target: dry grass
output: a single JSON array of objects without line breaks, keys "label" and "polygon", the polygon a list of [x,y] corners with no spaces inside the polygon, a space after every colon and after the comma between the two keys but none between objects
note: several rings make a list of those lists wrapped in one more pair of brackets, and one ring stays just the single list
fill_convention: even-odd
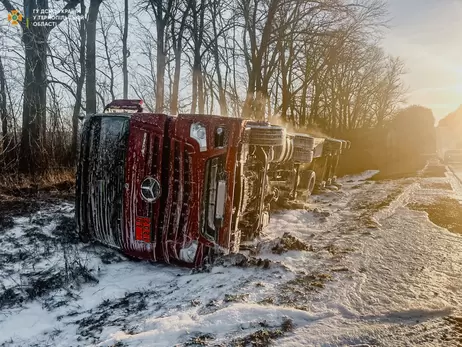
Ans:
[{"label": "dry grass", "polygon": [[41,191],[55,191],[72,190],[75,184],[75,171],[72,169],[63,169],[61,170],[56,170],[48,172],[46,174],[39,176],[27,176],[14,174],[4,175],[0,175],[0,193],[8,195],[17,195],[32,194]]}]

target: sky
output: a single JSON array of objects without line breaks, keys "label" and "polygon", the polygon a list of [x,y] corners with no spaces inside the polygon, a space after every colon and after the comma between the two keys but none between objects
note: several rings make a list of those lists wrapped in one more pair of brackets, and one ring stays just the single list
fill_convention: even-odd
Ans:
[{"label": "sky", "polygon": [[387,0],[391,19],[383,44],[386,51],[395,56],[399,56],[405,61],[407,74],[403,77],[409,92],[407,99],[407,104],[418,104],[431,108],[436,119],[440,119],[449,113],[456,110],[462,103],[462,0]]}]

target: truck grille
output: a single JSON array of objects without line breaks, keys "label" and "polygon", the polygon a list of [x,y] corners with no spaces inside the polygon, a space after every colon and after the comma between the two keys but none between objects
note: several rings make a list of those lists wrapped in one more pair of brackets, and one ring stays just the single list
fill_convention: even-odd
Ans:
[{"label": "truck grille", "polygon": [[[165,211],[163,225],[161,227],[163,237],[175,243],[177,239],[183,239],[179,233],[184,234],[188,227],[189,216],[191,204],[192,191],[192,161],[190,153],[191,149],[184,142],[172,139],[170,147],[170,160],[169,169],[165,176],[168,177],[168,186],[167,211]],[[176,253],[175,247],[170,248]]]}]

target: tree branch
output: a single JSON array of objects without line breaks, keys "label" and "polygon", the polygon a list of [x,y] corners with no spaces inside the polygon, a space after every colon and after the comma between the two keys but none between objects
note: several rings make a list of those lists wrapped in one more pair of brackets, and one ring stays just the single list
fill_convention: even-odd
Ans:
[{"label": "tree branch", "polygon": [[[49,33],[53,28],[57,26],[63,21],[64,17],[68,17],[68,10],[74,9],[80,2],[80,0],[69,0],[69,1],[63,9],[56,15],[57,19],[50,19],[49,22],[54,22],[55,24],[54,26],[50,26],[46,28],[47,32]],[[9,0],[4,0],[7,1]]]}]

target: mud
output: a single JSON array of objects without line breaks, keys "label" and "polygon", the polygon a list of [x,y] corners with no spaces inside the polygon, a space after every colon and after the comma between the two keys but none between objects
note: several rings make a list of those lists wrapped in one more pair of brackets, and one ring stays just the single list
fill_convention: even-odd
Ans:
[{"label": "mud", "polygon": [[426,183],[421,183],[421,187],[424,189],[428,189],[445,190],[453,190],[451,184],[447,182],[440,182],[442,183],[436,182],[430,182]]},{"label": "mud", "polygon": [[398,185],[391,190],[384,198],[378,199],[373,199],[369,201],[364,201],[356,203],[353,207],[354,210],[362,211],[356,219],[359,225],[371,229],[376,229],[380,227],[380,224],[375,220],[374,215],[379,211],[386,208],[403,193],[404,190],[408,183],[404,183]]},{"label": "mud", "polygon": [[215,340],[215,336],[213,334],[205,333],[197,333],[196,336],[191,337],[189,341],[188,341],[182,346],[195,347],[201,346],[205,346],[209,345],[209,342]]},{"label": "mud", "polygon": [[281,305],[296,308],[296,309],[308,311],[309,310],[308,306],[313,296],[325,287],[326,283],[333,280],[333,276],[328,273],[306,273],[302,272],[297,274],[295,278],[279,286],[278,294],[275,296],[267,297],[261,300],[260,304]]},{"label": "mud", "polygon": [[[67,315],[58,316],[57,321],[64,321],[66,325],[71,323],[77,325],[77,332],[81,341],[90,341],[97,342],[101,331],[107,326],[115,326],[119,325],[123,327],[122,330],[129,335],[137,333],[137,327],[135,323],[130,324],[130,319],[127,320],[127,317],[131,317],[138,316],[150,308],[149,300],[159,297],[159,293],[155,291],[147,291],[126,293],[124,297],[112,300],[107,299],[102,301],[95,309],[84,311],[69,311]],[[72,317],[81,315],[87,313],[86,317],[72,321]]]},{"label": "mud", "polygon": [[462,206],[459,201],[447,197],[443,197],[432,203],[428,205],[424,204],[412,204],[408,205],[408,207],[415,210],[427,212],[429,218],[433,223],[450,231],[455,233],[462,234]]},{"label": "mud", "polygon": [[214,261],[213,266],[219,266],[228,267],[233,266],[246,268],[249,267],[260,267],[264,269],[269,269],[272,263],[270,259],[263,259],[245,255],[241,253],[237,253],[235,254],[231,254],[219,257]]},{"label": "mud", "polygon": [[447,170],[445,165],[429,165],[424,169],[422,173],[422,177],[443,177],[447,176],[445,174]]},{"label": "mud", "polygon": [[293,322],[289,319],[285,319],[279,327],[269,327],[267,323],[263,321],[258,324],[265,329],[260,329],[255,332],[244,337],[232,340],[227,346],[232,347],[244,347],[248,346],[257,347],[266,347],[272,345],[275,340],[293,331],[294,327]]},{"label": "mud", "polygon": [[281,254],[290,251],[313,251],[313,247],[307,244],[286,232],[285,232],[282,237],[275,240],[275,245],[271,248],[272,253],[277,254]]},{"label": "mud", "polygon": [[37,200],[33,199],[28,199],[1,194],[0,195],[0,231],[4,228],[8,228],[8,225],[12,225],[12,218],[32,214],[38,211],[42,206]]},{"label": "mud", "polygon": [[372,181],[378,181],[393,180],[409,178],[418,177],[418,171],[412,170],[413,171],[399,172],[381,172],[375,175],[368,180]]},{"label": "mud", "polygon": [[452,342],[454,342],[458,344],[455,346],[462,347],[462,317],[458,316],[460,317],[451,316],[444,319],[452,326],[454,332],[455,338]]},{"label": "mud", "polygon": [[[75,293],[82,284],[98,282],[97,278],[88,267],[78,248],[79,240],[75,233],[75,223],[74,218],[60,214],[62,208],[20,198],[11,198],[2,202],[3,213],[2,226],[0,234],[0,244],[3,250],[0,255],[4,261],[0,262],[0,275],[15,278],[8,286],[0,285],[0,309],[21,307],[26,303],[38,299],[42,299],[44,309],[50,310],[66,305],[77,297]],[[13,216],[28,216],[27,228],[23,226],[21,238],[8,230],[15,226]],[[56,223],[53,229],[46,232],[44,227]],[[43,209],[44,213],[30,215],[39,208]]]},{"label": "mud", "polygon": [[229,302],[244,302],[248,300],[249,296],[249,294],[225,294],[224,301],[224,302],[228,303]]}]

